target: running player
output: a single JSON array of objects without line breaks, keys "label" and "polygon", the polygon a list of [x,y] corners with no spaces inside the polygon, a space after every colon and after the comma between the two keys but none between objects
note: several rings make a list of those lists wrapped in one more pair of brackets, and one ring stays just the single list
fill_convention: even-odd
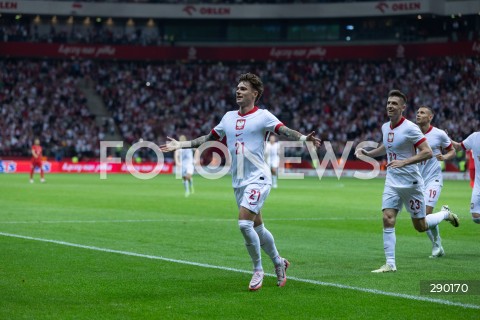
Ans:
[{"label": "running player", "polygon": [[[420,172],[424,181],[424,195],[426,203],[426,215],[432,214],[434,208],[440,196],[443,185],[443,176],[439,161],[446,161],[455,158],[455,150],[450,139],[445,131],[439,129],[431,125],[434,115],[433,110],[426,106],[422,106],[417,110],[416,122],[425,136],[433,152],[434,157],[419,163]],[[432,258],[440,257],[445,254],[441,241],[439,227],[438,225],[433,228],[428,229],[426,232],[432,243]],[[450,211],[448,206],[442,206],[442,211]],[[447,151],[444,155],[442,150]]]},{"label": "running player", "polygon": [[[207,141],[220,140],[226,136],[227,146],[232,157],[231,169],[232,173],[232,183],[238,207],[238,224],[245,241],[246,248],[251,258],[253,265],[253,275],[249,285],[249,290],[255,291],[261,288],[263,282],[264,274],[261,257],[261,247],[273,261],[277,278],[277,285],[281,287],[285,285],[287,279],[286,272],[290,262],[279,255],[272,234],[265,228],[261,210],[270,191],[271,185],[271,173],[265,162],[265,136],[274,132],[290,140],[305,141],[312,141],[315,147],[320,146],[321,141],[315,137],[313,131],[306,136],[287,127],[268,111],[263,109],[259,109],[255,104],[262,95],[264,88],[262,81],[257,75],[247,73],[240,76],[236,90],[236,101],[239,107],[238,111],[230,111],[225,114],[219,124],[208,134],[190,141],[179,141],[169,138],[169,142],[161,147],[162,151],[167,152],[182,148],[195,148]],[[237,167],[241,168],[241,172]]]},{"label": "running player", "polygon": [[458,217],[451,212],[443,211],[426,216],[425,202],[423,192],[423,181],[417,163],[430,159],[433,153],[425,137],[418,126],[405,118],[403,114],[406,108],[407,99],[404,93],[398,90],[391,90],[388,95],[386,110],[390,121],[382,125],[383,142],[379,147],[370,151],[360,148],[355,153],[357,157],[367,156],[376,157],[387,155],[387,172],[382,200],[383,222],[383,238],[386,263],[379,268],[371,271],[375,273],[396,272],[395,248],[396,244],[395,225],[397,215],[404,205],[410,216],[415,229],[420,232],[424,232],[430,228],[433,228],[443,220],[449,220],[456,228],[459,224]]}]

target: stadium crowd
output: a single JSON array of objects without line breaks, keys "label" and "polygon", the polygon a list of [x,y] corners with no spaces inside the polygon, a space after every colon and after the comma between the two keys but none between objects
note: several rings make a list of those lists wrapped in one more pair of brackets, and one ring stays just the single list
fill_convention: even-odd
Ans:
[{"label": "stadium crowd", "polygon": [[398,88],[407,93],[410,99],[407,117],[414,120],[416,108],[423,104],[431,106],[437,114],[433,123],[440,128],[448,130],[452,138],[459,140],[477,129],[480,124],[480,94],[478,90],[480,75],[480,60],[476,58],[440,58],[436,59],[329,62],[280,62],[227,64],[223,63],[171,63],[157,64],[131,63],[98,63],[93,77],[99,80],[96,88],[110,109],[126,140],[131,143],[141,137],[149,139],[160,138],[159,142],[163,142],[166,136],[177,136],[181,133],[194,137],[207,133],[220,120],[219,116],[228,110],[235,109],[234,90],[238,74],[249,71],[259,74],[265,82],[265,92],[260,104],[269,109],[286,124],[303,132],[317,131],[324,140],[331,141],[336,152],[341,154],[346,141],[381,141],[380,124],[387,121],[385,109],[385,94],[392,88]]},{"label": "stadium crowd", "polygon": [[98,156],[100,134],[94,118],[87,107],[85,97],[77,87],[80,73],[80,66],[77,62],[48,60],[42,61],[20,60],[0,60],[0,155],[7,156],[29,156],[31,146],[35,137],[39,137],[45,151],[44,155],[57,158],[77,156]]},{"label": "stadium crowd", "polygon": [[46,61],[12,60],[1,62],[1,126],[0,153],[27,152],[34,135],[40,135],[47,148],[67,148],[69,152],[98,154],[98,140],[102,138],[105,128],[97,127],[86,105],[85,98],[76,87],[79,78],[86,76],[96,80],[93,84],[113,117],[125,142],[131,144],[142,138],[160,144],[165,142],[167,136],[177,137],[182,133],[191,138],[208,133],[216,124],[225,112],[236,108],[235,93],[236,79],[240,73],[251,72],[259,74],[265,83],[265,91],[259,105],[268,109],[287,125],[305,132],[316,131],[324,141],[330,141],[337,153],[341,154],[347,141],[353,141],[355,145],[363,141],[381,141],[380,125],[387,120],[385,109],[385,96],[390,89],[397,88],[407,93],[409,99],[408,118],[414,120],[416,108],[424,104],[432,107],[436,114],[433,124],[447,130],[453,139],[460,140],[480,127],[480,62],[479,58],[446,58],[406,60],[306,62],[301,61],[254,63],[166,62],[157,63],[97,61]]}]

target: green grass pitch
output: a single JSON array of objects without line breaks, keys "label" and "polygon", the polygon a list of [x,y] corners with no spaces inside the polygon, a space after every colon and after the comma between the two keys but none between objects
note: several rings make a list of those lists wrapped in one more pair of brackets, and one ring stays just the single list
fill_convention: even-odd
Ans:
[{"label": "green grass pitch", "polygon": [[[158,176],[151,180],[140,180],[128,175],[109,175],[107,180],[100,180],[98,175],[47,175],[47,184],[28,184],[28,176],[2,174],[0,178],[0,319],[335,319],[480,319],[480,295],[420,295],[420,280],[480,280],[480,226],[472,223],[469,211],[471,190],[467,181],[446,181],[438,206],[446,204],[461,217],[461,226],[455,229],[445,221],[440,226],[446,257],[430,260],[431,245],[426,235],[415,232],[407,212],[400,212],[397,223],[397,273],[373,274],[369,271],[384,264],[381,210],[382,179],[367,180],[326,178],[308,178],[304,180],[279,180],[280,189],[272,190],[263,211],[266,225],[274,235],[279,252],[291,262],[286,287],[278,288],[274,277],[268,276],[259,292],[249,292],[247,288],[251,275],[251,264],[237,225],[237,210],[229,176],[216,181],[195,176],[195,194],[184,199],[183,184],[172,176]],[[262,255],[265,272],[274,273],[269,257]]]}]

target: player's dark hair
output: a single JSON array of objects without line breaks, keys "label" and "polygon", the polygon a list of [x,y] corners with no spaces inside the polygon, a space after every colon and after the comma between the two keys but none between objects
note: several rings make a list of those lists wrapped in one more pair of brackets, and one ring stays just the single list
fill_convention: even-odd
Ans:
[{"label": "player's dark hair", "polygon": [[249,82],[254,90],[258,92],[258,96],[256,98],[255,102],[257,102],[263,94],[264,88],[263,82],[261,80],[257,75],[250,73],[246,73],[240,75],[238,82]]},{"label": "player's dark hair", "polygon": [[419,108],[424,108],[428,110],[429,110],[429,111],[432,115],[433,117],[435,114],[432,108],[431,107],[424,105],[422,105],[418,108],[421,109]]},{"label": "player's dark hair", "polygon": [[402,98],[405,104],[407,104],[407,98],[405,94],[399,90],[398,89],[394,89],[389,92],[388,97],[393,97],[391,96]]}]

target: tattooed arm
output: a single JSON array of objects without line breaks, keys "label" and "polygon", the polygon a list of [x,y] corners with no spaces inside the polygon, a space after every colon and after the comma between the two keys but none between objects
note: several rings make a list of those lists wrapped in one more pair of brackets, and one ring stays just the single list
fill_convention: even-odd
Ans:
[{"label": "tattooed arm", "polygon": [[320,146],[322,141],[319,139],[315,137],[315,133],[314,131],[307,135],[307,136],[303,135],[299,132],[289,128],[285,126],[281,126],[278,130],[279,135],[285,137],[290,140],[299,141],[310,141],[314,143],[315,147],[319,147]]},{"label": "tattooed arm", "polygon": [[170,140],[165,144],[161,146],[160,147],[161,151],[164,152],[168,152],[173,151],[178,149],[191,148],[197,148],[201,146],[204,142],[211,141],[216,140],[216,139],[211,132],[209,134],[199,137],[190,141],[178,141],[170,137],[166,137]]}]

